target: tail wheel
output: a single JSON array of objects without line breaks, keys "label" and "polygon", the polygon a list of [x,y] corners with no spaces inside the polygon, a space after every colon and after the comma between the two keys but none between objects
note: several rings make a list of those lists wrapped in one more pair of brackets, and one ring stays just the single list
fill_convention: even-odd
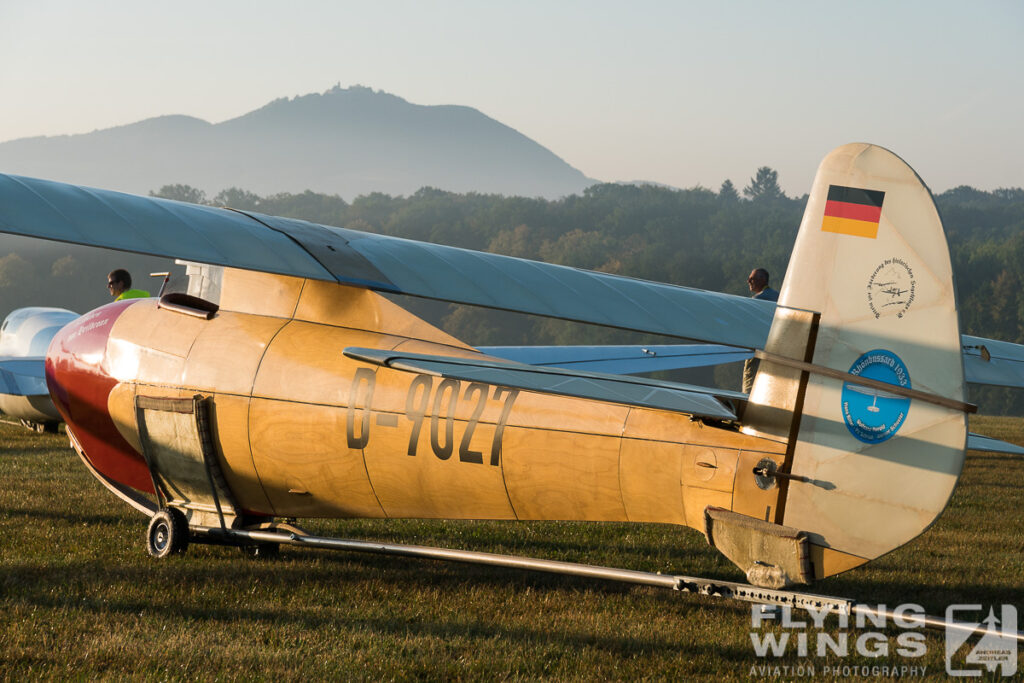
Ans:
[{"label": "tail wheel", "polygon": [[147,549],[149,554],[156,558],[163,558],[173,555],[182,554],[186,551],[189,541],[189,533],[187,520],[182,512],[175,508],[162,508],[153,515],[149,524],[147,534]]}]

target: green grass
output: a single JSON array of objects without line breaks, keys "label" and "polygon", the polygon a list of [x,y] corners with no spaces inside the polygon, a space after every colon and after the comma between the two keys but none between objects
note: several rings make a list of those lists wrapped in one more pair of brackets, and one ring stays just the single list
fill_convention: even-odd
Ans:
[{"label": "green grass", "polygon": [[[746,680],[752,667],[763,663],[751,648],[750,606],[669,591],[470,565],[285,548],[277,560],[250,560],[235,549],[193,545],[185,556],[157,562],[144,549],[145,518],[118,501],[90,477],[62,436],[37,435],[0,423],[0,677],[7,679],[258,679],[535,680],[669,679]],[[935,526],[911,544],[862,568],[814,585],[815,592],[892,605],[913,601],[939,616],[952,603],[1015,604],[1024,622],[1024,459],[972,452],[949,508]],[[317,521],[306,526],[329,535],[522,554],[612,566],[741,580],[741,575],[694,531],[658,525],[549,523],[514,524],[401,521]],[[925,657],[798,658],[792,651],[772,665],[913,665],[927,667],[927,678],[945,678],[942,633],[929,633]],[[976,418],[971,429],[1024,443],[1024,419]]]}]

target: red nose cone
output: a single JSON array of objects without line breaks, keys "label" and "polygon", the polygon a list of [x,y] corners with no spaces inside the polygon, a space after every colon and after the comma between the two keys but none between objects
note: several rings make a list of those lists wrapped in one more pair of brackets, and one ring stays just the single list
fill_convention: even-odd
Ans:
[{"label": "red nose cone", "polygon": [[46,357],[46,377],[50,393],[55,405],[89,460],[96,469],[111,479],[139,490],[152,493],[152,481],[144,459],[118,432],[108,410],[109,395],[118,382],[109,372],[107,357],[107,342],[116,319],[137,300],[126,300],[112,303],[90,312],[64,327],[52,340]]}]

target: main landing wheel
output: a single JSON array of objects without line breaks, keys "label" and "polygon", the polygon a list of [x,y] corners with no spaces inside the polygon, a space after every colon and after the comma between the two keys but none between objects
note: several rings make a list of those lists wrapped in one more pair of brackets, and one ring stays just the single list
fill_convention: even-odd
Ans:
[{"label": "main landing wheel", "polygon": [[147,549],[149,554],[156,558],[163,558],[176,554],[183,554],[188,547],[189,537],[188,523],[183,513],[175,508],[162,508],[152,517],[148,527],[147,536]]}]

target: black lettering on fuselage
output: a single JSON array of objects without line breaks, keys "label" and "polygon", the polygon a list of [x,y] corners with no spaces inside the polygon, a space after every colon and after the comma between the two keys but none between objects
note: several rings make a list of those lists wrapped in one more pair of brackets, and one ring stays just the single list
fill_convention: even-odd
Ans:
[{"label": "black lettering on fuselage", "polygon": [[[406,455],[417,457],[420,439],[429,410],[429,441],[433,455],[444,462],[450,459],[458,442],[459,461],[472,464],[484,464],[484,450],[478,445],[474,448],[474,437],[479,432],[480,421],[489,400],[504,401],[491,439],[489,465],[497,467],[501,462],[501,450],[504,431],[519,390],[502,387],[495,387],[479,382],[468,383],[463,392],[464,382],[450,378],[441,380],[435,387],[434,377],[422,374],[414,377],[407,392],[403,414],[410,429]],[[399,419],[402,414],[377,412],[375,421],[371,416],[376,376],[369,368],[358,368],[355,373],[350,387],[346,426],[346,434],[349,447],[353,449],[365,449],[369,444],[372,424],[385,428],[401,428],[404,423]],[[461,438],[456,433],[457,424],[455,418],[461,403],[468,403],[471,412]]]}]

